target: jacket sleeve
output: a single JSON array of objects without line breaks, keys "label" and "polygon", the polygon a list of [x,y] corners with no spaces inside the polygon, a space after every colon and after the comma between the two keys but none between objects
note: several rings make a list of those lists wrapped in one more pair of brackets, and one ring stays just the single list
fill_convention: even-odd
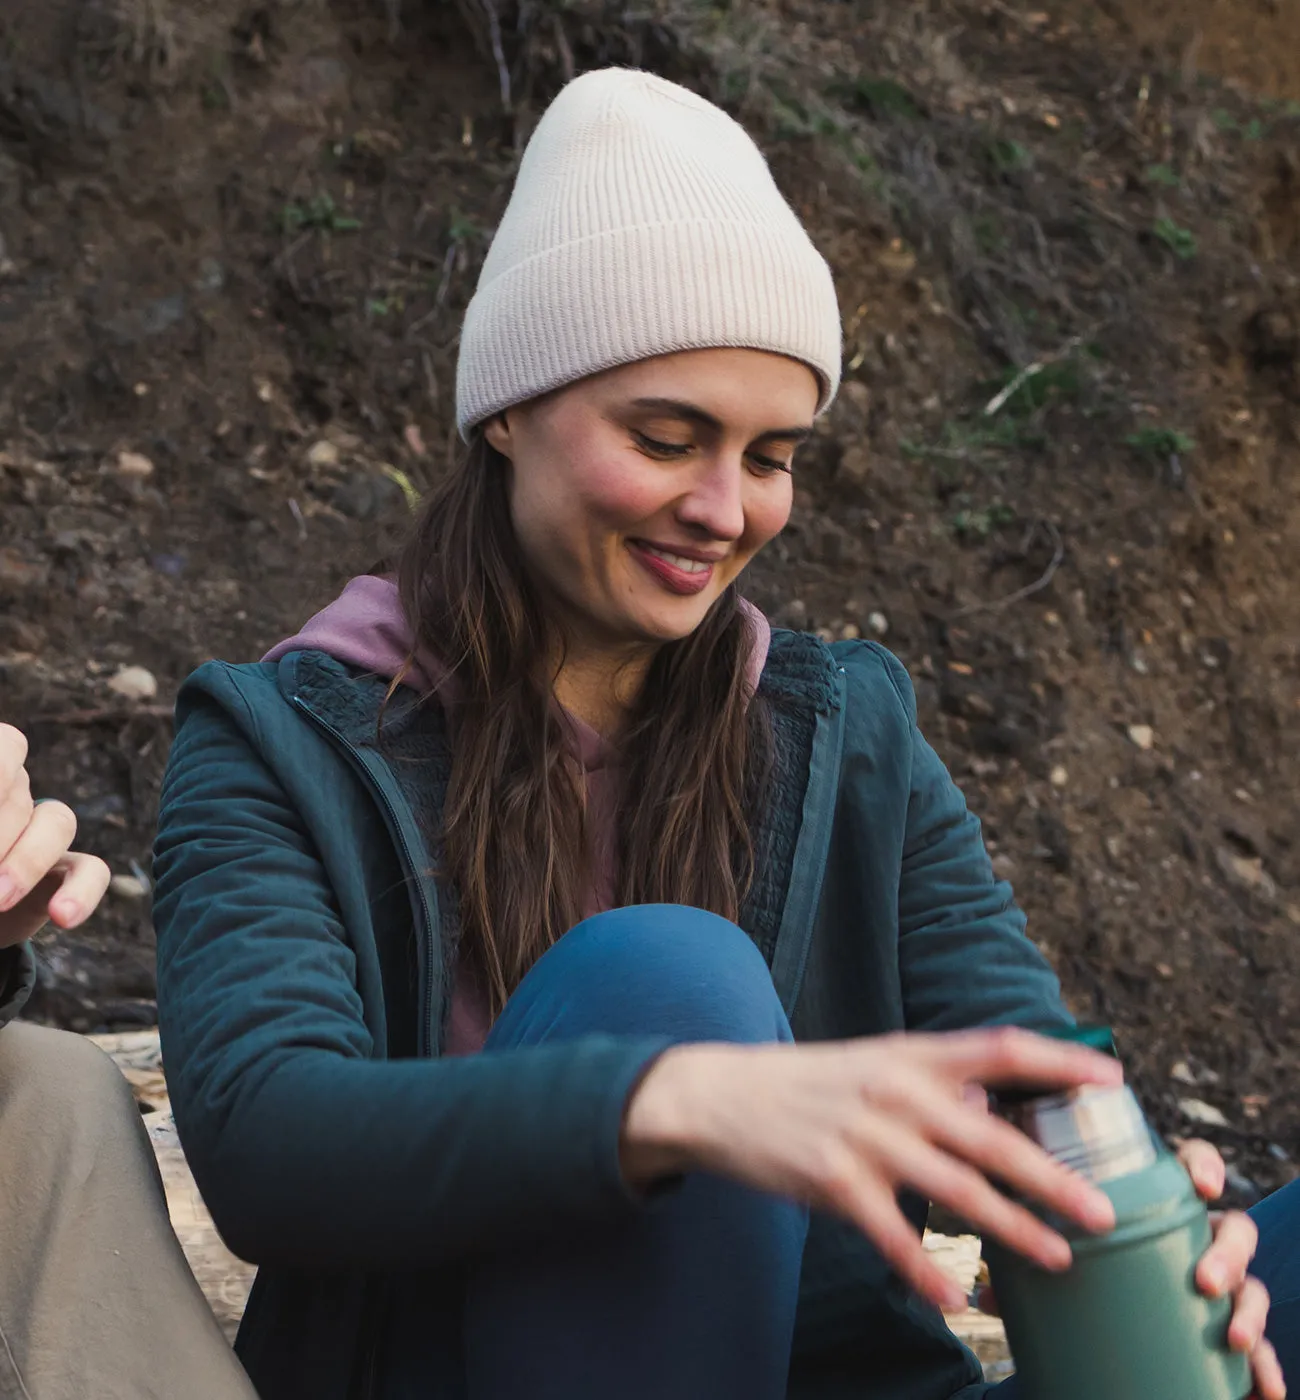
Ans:
[{"label": "jacket sleeve", "polygon": [[155,860],[159,999],[166,1070],[178,1129],[198,1185],[224,1239],[244,1259],[299,1268],[417,1268],[526,1234],[619,1215],[637,1208],[619,1173],[618,1142],[625,1100],[663,1042],[599,1037],[443,1060],[375,1059],[354,976],[354,956],[322,861],[286,792],[232,713],[202,696],[182,716],[163,787]]},{"label": "jacket sleeve", "polygon": [[35,981],[35,962],[31,946],[25,943],[0,951],[0,1028],[15,1018],[28,998]]},{"label": "jacket sleeve", "polygon": [[1072,1023],[1055,974],[1026,933],[1026,921],[1007,883],[995,878],[978,823],[944,764],[917,727],[915,695],[909,677],[898,659],[889,656],[891,677],[905,709],[910,732],[911,771],[899,890],[900,967],[908,1029],[935,1031],[1010,1023],[1041,1030]]}]

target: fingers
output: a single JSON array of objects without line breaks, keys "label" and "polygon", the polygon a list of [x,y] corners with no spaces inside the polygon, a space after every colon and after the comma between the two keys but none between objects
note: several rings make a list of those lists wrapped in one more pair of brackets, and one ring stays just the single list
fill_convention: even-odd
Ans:
[{"label": "fingers", "polygon": [[937,1145],[1092,1231],[1107,1231],[1115,1226],[1114,1206],[1104,1192],[1058,1162],[1016,1128],[994,1116],[966,1107],[934,1112],[928,1101],[917,1095],[917,1108],[926,1132]]},{"label": "fingers", "polygon": [[916,1231],[900,1210],[891,1187],[877,1178],[864,1174],[841,1180],[830,1192],[828,1205],[854,1222],[873,1242],[883,1257],[916,1292],[944,1311],[955,1312],[966,1307],[966,1295],[958,1283],[943,1272],[926,1253]]},{"label": "fingers", "polygon": [[8,789],[25,765],[28,752],[28,744],[24,734],[11,725],[0,723],[0,800],[7,793]]},{"label": "fingers", "polygon": [[1233,1312],[1229,1327],[1228,1336],[1229,1343],[1234,1351],[1252,1352],[1263,1338],[1270,1305],[1270,1298],[1266,1287],[1261,1281],[1253,1277],[1247,1277],[1236,1291]]},{"label": "fingers", "polygon": [[1207,1296],[1218,1297],[1238,1289],[1245,1279],[1258,1242],[1258,1228],[1249,1216],[1241,1212],[1228,1212],[1215,1223],[1213,1243],[1198,1263],[1195,1276],[1197,1285]]},{"label": "fingers", "polygon": [[1199,1195],[1205,1201],[1215,1201],[1222,1195],[1226,1184],[1226,1165],[1216,1148],[1208,1142],[1193,1138],[1178,1146],[1177,1157],[1188,1172]]},{"label": "fingers", "polygon": [[1254,1350],[1251,1359],[1255,1382],[1254,1394],[1261,1400],[1285,1400],[1287,1389],[1281,1366],[1272,1343],[1263,1339]]},{"label": "fingers", "polygon": [[901,1178],[928,1198],[960,1214],[981,1236],[989,1236],[1048,1270],[1059,1271],[1069,1267],[1072,1255],[1067,1241],[1036,1216],[998,1191],[973,1167],[925,1143],[917,1141],[901,1150],[897,1169]]},{"label": "fingers", "polygon": [[58,872],[62,877],[47,906],[50,918],[61,928],[70,929],[82,923],[97,906],[107,890],[111,876],[109,866],[98,857],[83,853],[73,852],[64,859]]},{"label": "fingers", "polygon": [[972,1081],[995,1087],[1019,1086],[1063,1089],[1088,1084],[1117,1086],[1123,1083],[1123,1070],[1118,1060],[1090,1048],[1012,1027],[997,1028],[913,1037],[923,1055],[964,1082]]},{"label": "fingers", "polygon": [[45,802],[34,808],[23,830],[16,836],[0,863],[0,915],[12,908],[31,893],[37,884],[66,856],[76,832],[76,818],[71,809],[60,802]]},{"label": "fingers", "polygon": [[6,776],[0,773],[0,861],[28,827],[34,808],[26,769],[20,764]]}]

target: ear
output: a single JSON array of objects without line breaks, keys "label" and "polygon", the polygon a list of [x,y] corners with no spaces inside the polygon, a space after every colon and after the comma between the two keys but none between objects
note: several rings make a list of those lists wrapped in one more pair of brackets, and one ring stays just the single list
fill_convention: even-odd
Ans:
[{"label": "ear", "polygon": [[483,431],[487,441],[498,453],[512,461],[512,433],[507,412],[503,410],[485,423]]}]

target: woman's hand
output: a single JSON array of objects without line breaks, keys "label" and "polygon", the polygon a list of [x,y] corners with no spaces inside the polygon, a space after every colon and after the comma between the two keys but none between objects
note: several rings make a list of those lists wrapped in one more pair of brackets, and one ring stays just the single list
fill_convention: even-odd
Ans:
[{"label": "woman's hand", "polygon": [[639,1185],[675,1171],[703,1169],[837,1213],[859,1226],[897,1271],[922,1295],[950,1311],[964,1306],[965,1293],[926,1256],[916,1232],[898,1207],[895,1194],[906,1187],[955,1211],[979,1230],[1052,1270],[1068,1267],[1071,1255],[1066,1240],[990,1184],[987,1175],[1096,1232],[1113,1227],[1114,1210],[1105,1194],[1059,1164],[1018,1130],[989,1114],[971,1085],[1024,1085],[1056,1091],[1083,1084],[1118,1085],[1123,1074],[1118,1062],[1089,1049],[1009,1027],[938,1035],[902,1034],[844,1042],[791,1046],[685,1045],[668,1050],[652,1066],[630,1100],[623,1129],[623,1162],[628,1180]]},{"label": "woman's hand", "polygon": [[69,851],[76,832],[76,819],[70,808],[60,802],[33,803],[26,767],[27,742],[20,730],[0,723],[0,950],[20,942],[34,934],[50,918],[62,928],[72,928],[84,920],[97,905],[109,883],[109,868],[96,857]]},{"label": "woman's hand", "polygon": [[[1282,1400],[1287,1391],[1275,1350],[1263,1336],[1269,1308],[1269,1294],[1261,1282],[1247,1274],[1258,1242],[1258,1231],[1253,1219],[1241,1212],[1213,1213],[1214,1241],[1197,1266],[1196,1283],[1203,1293],[1213,1298],[1231,1294],[1234,1306],[1228,1336],[1230,1347],[1250,1355],[1257,1400]],[[1216,1201],[1223,1193],[1227,1172],[1219,1152],[1209,1143],[1193,1139],[1182,1144],[1177,1153],[1203,1200]]]}]

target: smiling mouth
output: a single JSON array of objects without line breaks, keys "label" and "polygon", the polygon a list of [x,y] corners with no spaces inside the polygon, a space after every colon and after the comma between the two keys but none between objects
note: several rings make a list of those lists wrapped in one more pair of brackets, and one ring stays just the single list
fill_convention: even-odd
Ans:
[{"label": "smiling mouth", "polygon": [[642,541],[635,541],[638,547],[647,554],[689,574],[704,574],[712,569],[714,561],[692,558],[659,548]]},{"label": "smiling mouth", "polygon": [[682,596],[689,596],[700,593],[709,586],[713,579],[716,566],[722,563],[721,559],[695,557],[664,548],[639,539],[629,539],[628,545],[633,555],[644,569],[663,587],[672,593]]}]

